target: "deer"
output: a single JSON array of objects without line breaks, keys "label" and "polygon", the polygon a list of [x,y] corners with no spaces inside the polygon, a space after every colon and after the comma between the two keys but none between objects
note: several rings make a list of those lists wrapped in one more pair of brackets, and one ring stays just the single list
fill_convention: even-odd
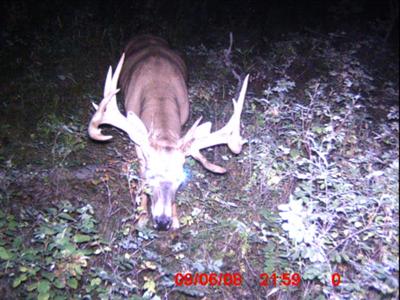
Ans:
[{"label": "deer", "polygon": [[[237,101],[232,98],[234,111],[229,120],[222,128],[211,132],[212,122],[207,122],[200,124],[202,117],[198,118],[186,133],[182,136],[182,128],[189,118],[189,102],[187,86],[187,67],[180,54],[173,50],[164,39],[153,36],[140,36],[130,41],[126,47],[113,74],[111,65],[108,70],[103,93],[103,98],[99,104],[92,103],[96,111],[89,122],[88,133],[91,139],[99,141],[111,140],[112,136],[103,134],[100,125],[107,124],[117,128],[126,133],[134,144],[139,164],[140,176],[148,188],[148,192],[141,195],[139,225],[144,226],[149,221],[148,202],[150,198],[152,220],[157,230],[175,230],[180,227],[176,204],[176,193],[185,179],[184,165],[186,157],[190,156],[201,163],[208,171],[221,174],[225,173],[226,169],[207,160],[200,150],[222,144],[226,144],[233,153],[239,154],[247,140],[240,135],[240,122],[249,76],[245,76]],[[124,98],[125,115],[118,109],[116,96],[121,88]]]}]

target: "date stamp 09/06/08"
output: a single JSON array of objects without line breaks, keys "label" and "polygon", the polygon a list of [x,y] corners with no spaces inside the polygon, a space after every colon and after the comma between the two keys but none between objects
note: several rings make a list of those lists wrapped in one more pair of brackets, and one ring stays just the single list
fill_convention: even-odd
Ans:
[{"label": "date stamp 09/06/08", "polygon": [[[243,282],[242,274],[238,273],[175,273],[174,279],[176,286],[194,286],[198,285],[205,286],[207,285],[212,286],[241,286]],[[301,276],[297,273],[284,273],[280,274],[274,273],[269,274],[265,273],[259,274],[259,285],[265,287],[288,286],[299,286],[301,282]],[[341,276],[337,273],[333,273],[331,276],[331,282],[334,287],[339,286],[341,282]]]}]

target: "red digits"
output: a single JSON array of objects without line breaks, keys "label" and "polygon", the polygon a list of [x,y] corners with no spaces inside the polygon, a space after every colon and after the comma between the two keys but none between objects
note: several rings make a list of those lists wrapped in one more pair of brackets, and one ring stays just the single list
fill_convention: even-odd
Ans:
[{"label": "red digits", "polygon": [[275,288],[277,284],[277,277],[276,273],[272,273],[271,277],[272,279],[272,283]]},{"label": "red digits", "polygon": [[233,285],[236,286],[241,286],[242,282],[242,278],[240,274],[241,273],[234,273],[233,276]]},{"label": "red digits", "polygon": [[183,281],[184,275],[183,277],[182,273],[178,273],[174,276],[175,283],[177,286],[181,286],[183,285]]},{"label": "red digits", "polygon": [[218,283],[217,280],[217,274],[215,273],[211,273],[209,276],[209,284],[210,286],[214,286]]},{"label": "red digits", "polygon": [[200,284],[203,286],[207,285],[208,281],[208,277],[207,274],[203,273],[200,273]]},{"label": "red digits", "polygon": [[195,274],[187,273],[184,274],[180,273],[176,273],[174,277],[175,285],[178,286],[186,285],[184,286],[199,285],[205,286],[208,284],[211,286],[221,286],[221,284],[228,286],[234,285],[235,286],[240,286],[242,283],[242,276],[238,273],[230,274],[232,273],[209,273],[211,274],[203,273],[193,273]]},{"label": "red digits", "polygon": [[301,281],[301,277],[300,274],[296,273],[293,273],[291,277],[292,281],[292,283],[291,281],[292,286],[299,286]]},{"label": "red digits", "polygon": [[301,276],[297,273],[283,273],[279,275],[275,273],[270,274],[270,275],[266,273],[261,273],[260,276],[261,281],[259,282],[260,286],[268,287],[270,283],[271,285],[275,286],[276,288],[277,284],[285,286],[299,286],[301,281]]},{"label": "red digits", "polygon": [[339,273],[333,273],[331,277],[332,285],[335,286],[335,287],[340,285],[341,281],[341,277]]},{"label": "red digits", "polygon": [[290,275],[290,273],[283,273],[281,276],[281,284],[283,284],[285,286],[289,286],[291,282]]},{"label": "red digits", "polygon": [[186,273],[184,276],[184,285],[187,286],[191,286],[193,283],[193,277],[191,273]]},{"label": "red digits", "polygon": [[260,274],[260,280],[261,278],[260,286],[264,286],[267,287],[268,285],[268,281],[269,277],[268,274],[264,273]]},{"label": "red digits", "polygon": [[232,285],[232,277],[230,273],[225,273],[223,279],[224,277],[224,284],[225,286],[229,286]]}]

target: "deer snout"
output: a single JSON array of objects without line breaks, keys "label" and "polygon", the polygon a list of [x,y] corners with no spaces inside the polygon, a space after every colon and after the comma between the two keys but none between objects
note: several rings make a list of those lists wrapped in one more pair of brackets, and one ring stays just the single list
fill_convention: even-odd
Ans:
[{"label": "deer snout", "polygon": [[172,206],[174,201],[175,195],[175,190],[170,182],[165,181],[160,183],[159,186],[153,187],[153,193],[151,201],[152,201],[152,210],[153,220],[155,224],[156,229],[161,230],[169,230],[172,224],[173,219]]},{"label": "deer snout", "polygon": [[156,229],[161,230],[169,230],[169,229],[171,226],[172,222],[172,218],[165,215],[160,215],[162,216],[156,216],[154,219],[155,224],[156,228]]}]

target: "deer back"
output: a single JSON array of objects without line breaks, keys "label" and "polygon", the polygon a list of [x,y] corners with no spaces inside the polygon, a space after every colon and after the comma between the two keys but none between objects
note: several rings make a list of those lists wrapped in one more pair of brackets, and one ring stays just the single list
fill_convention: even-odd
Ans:
[{"label": "deer back", "polygon": [[180,138],[181,130],[181,126],[188,120],[189,104],[186,82],[187,78],[187,71],[186,66],[183,60],[175,51],[171,49],[166,41],[158,37],[147,35],[137,37],[130,41],[125,50],[125,63],[120,76],[120,86],[123,92],[125,100],[125,108],[126,112],[132,111],[142,120],[150,134],[152,140],[164,141],[174,143]]}]

